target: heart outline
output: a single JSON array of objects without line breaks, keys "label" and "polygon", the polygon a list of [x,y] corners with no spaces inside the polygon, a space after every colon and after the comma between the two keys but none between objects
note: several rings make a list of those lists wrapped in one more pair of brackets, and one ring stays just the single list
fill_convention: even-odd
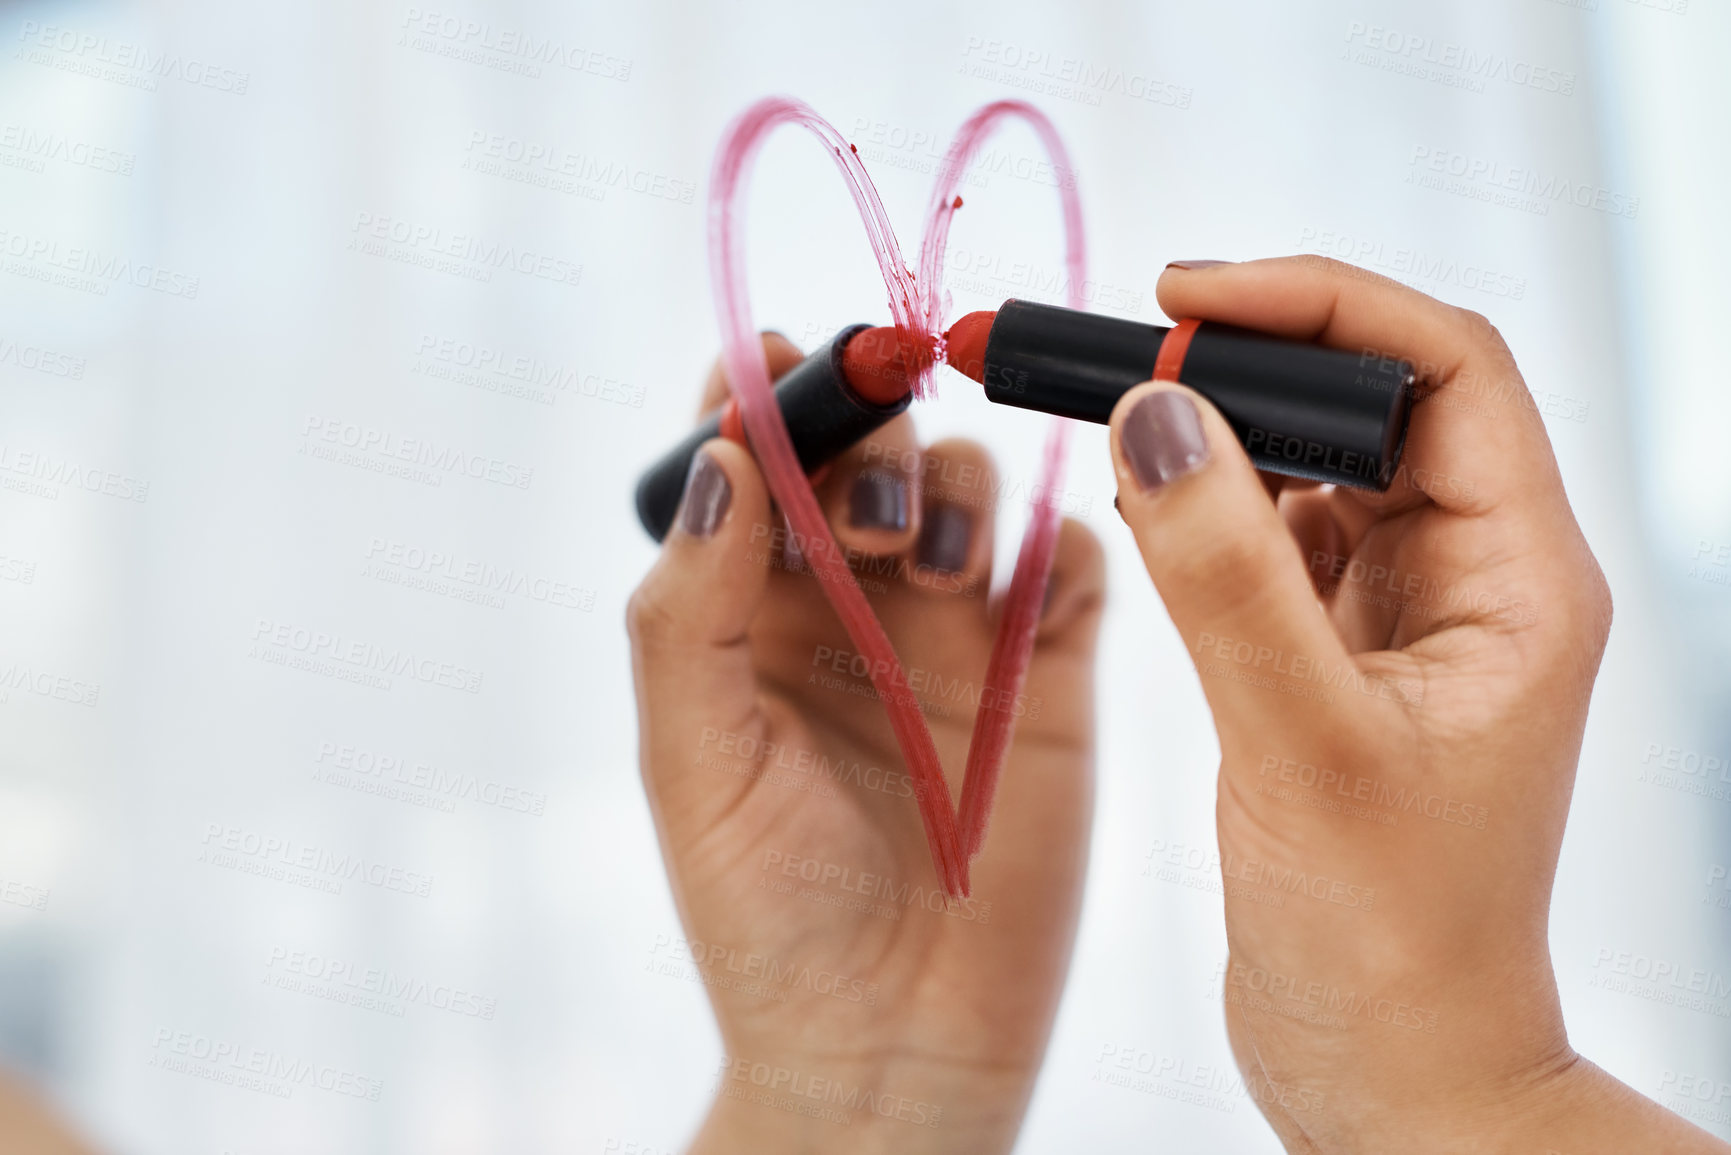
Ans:
[{"label": "heart outline", "polygon": [[848,567],[794,452],[784,419],[775,403],[762,345],[755,337],[741,251],[744,228],[734,209],[758,147],[782,123],[803,126],[827,146],[852,194],[883,277],[905,362],[913,368],[913,392],[918,399],[932,396],[932,368],[943,353],[942,263],[951,221],[963,202],[956,191],[979,146],[1006,118],[1021,118],[1034,129],[1060,177],[1057,185],[1064,217],[1069,307],[1082,309],[1086,270],[1085,241],[1073,167],[1055,125],[1037,108],[1020,100],[993,101],[976,110],[959,128],[937,173],[922,240],[918,274],[908,269],[880,198],[852,144],[808,105],[790,97],[766,97],[749,106],[725,130],[712,169],[708,216],[711,282],[722,339],[722,360],[751,448],[798,539],[810,544],[806,558],[859,653],[868,659],[873,682],[909,769],[935,868],[949,896],[966,897],[970,891],[968,865],[981,850],[1001,768],[1013,738],[1015,718],[1011,708],[1024,682],[1055,552],[1059,519],[1055,500],[1067,450],[1067,420],[1054,416],[1043,455],[1041,478],[994,643],[957,802],[953,801],[930,731],[907,683],[898,654]]}]

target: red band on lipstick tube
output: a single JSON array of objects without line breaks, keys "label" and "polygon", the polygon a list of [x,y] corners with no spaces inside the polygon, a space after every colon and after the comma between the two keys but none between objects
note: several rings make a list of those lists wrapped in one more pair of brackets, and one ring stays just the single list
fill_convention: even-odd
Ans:
[{"label": "red band on lipstick tube", "polygon": [[718,435],[743,446],[749,445],[736,400],[729,398],[719,416]]},{"label": "red band on lipstick tube", "polygon": [[1267,335],[1215,322],[1186,319],[1169,328],[1020,300],[1008,300],[992,319],[982,361],[966,363],[966,371],[983,385],[988,401],[1106,424],[1123,394],[1150,379],[1184,384],[1220,409],[1257,469],[1324,482],[1378,490],[1386,490],[1401,459],[1414,375],[1411,364]]},{"label": "red band on lipstick tube", "polygon": [[1161,342],[1152,373],[1152,380],[1170,383],[1178,383],[1192,340],[1200,325],[1200,320],[1186,319],[1178,322],[1165,336]]}]

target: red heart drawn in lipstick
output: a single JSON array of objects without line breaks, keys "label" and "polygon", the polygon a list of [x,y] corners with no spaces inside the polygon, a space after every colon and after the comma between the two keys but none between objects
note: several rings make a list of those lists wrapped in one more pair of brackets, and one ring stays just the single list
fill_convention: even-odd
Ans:
[{"label": "red heart drawn in lipstick", "polygon": [[1057,542],[1059,511],[1049,496],[1058,492],[1067,445],[1066,420],[1054,417],[1045,450],[1038,493],[1047,498],[1034,502],[986,672],[958,804],[953,803],[933,740],[893,646],[836,544],[808,478],[798,464],[785,422],[773,398],[769,373],[751,315],[743,261],[743,229],[735,210],[755,153],[769,133],[784,123],[807,128],[830,152],[856,203],[888,292],[890,309],[916,397],[931,396],[933,359],[944,352],[942,268],[950,223],[963,201],[955,194],[970,161],[996,126],[1008,118],[1021,118],[1035,130],[1062,180],[1057,183],[1065,225],[1070,308],[1084,308],[1085,254],[1079,201],[1066,149],[1051,122],[1033,106],[1019,101],[996,101],[977,110],[958,130],[937,173],[916,273],[907,267],[880,199],[852,145],[804,102],[773,96],[752,105],[727,128],[713,165],[709,206],[711,276],[722,336],[722,358],[750,445],[798,539],[816,544],[806,558],[858,651],[870,663],[871,677],[907,762],[938,877],[953,897],[969,894],[969,862],[981,850],[999,773],[1012,740],[1015,718],[1011,706],[1022,690]]}]

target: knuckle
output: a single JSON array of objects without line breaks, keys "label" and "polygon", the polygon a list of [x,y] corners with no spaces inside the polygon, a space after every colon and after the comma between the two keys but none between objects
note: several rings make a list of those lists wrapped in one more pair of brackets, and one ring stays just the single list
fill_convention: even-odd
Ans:
[{"label": "knuckle", "polygon": [[1497,326],[1485,315],[1474,310],[1461,308],[1458,312],[1463,325],[1474,340],[1481,342],[1505,357],[1509,352],[1507,343]]},{"label": "knuckle", "polygon": [[920,483],[926,495],[937,499],[966,504],[988,504],[999,492],[997,471],[991,454],[978,442],[961,439],[945,439],[930,446],[924,453]]},{"label": "knuckle", "polygon": [[972,464],[991,465],[993,460],[991,454],[981,442],[965,438],[944,438],[930,445],[925,452],[929,456],[964,461]]},{"label": "knuckle", "polygon": [[1585,618],[1589,625],[1589,636],[1597,652],[1602,652],[1607,644],[1614,617],[1614,599],[1610,588],[1601,568],[1595,560],[1591,564],[1591,579],[1588,584]]},{"label": "knuckle", "polygon": [[1105,566],[1105,551],[1099,537],[1082,521],[1074,517],[1065,517],[1060,521],[1058,550],[1060,558],[1069,561],[1078,568],[1087,569]]},{"label": "knuckle", "polygon": [[1361,272],[1358,268],[1336,258],[1319,255],[1304,255],[1303,263],[1322,272],[1326,275],[1334,277],[1351,277]]},{"label": "knuckle", "polygon": [[1334,281],[1350,281],[1375,289],[1395,289],[1406,290],[1406,286],[1389,277],[1371,270],[1336,258],[1318,255],[1305,254],[1293,259],[1318,272],[1325,278]]},{"label": "knuckle", "polygon": [[631,593],[626,605],[625,615],[628,636],[634,644],[666,638],[674,631],[674,619],[663,600],[656,595],[651,586],[651,581],[647,579]]}]

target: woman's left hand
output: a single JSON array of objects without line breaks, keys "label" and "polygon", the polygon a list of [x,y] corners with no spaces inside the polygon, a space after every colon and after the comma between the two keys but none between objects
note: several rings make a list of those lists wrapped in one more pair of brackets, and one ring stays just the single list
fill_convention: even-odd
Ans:
[{"label": "woman's left hand", "polygon": [[[644,779],[687,939],[674,970],[696,965],[717,1017],[726,1052],[713,1108],[692,1151],[998,1151],[1012,1146],[1046,1047],[1074,938],[1092,809],[1093,657],[1103,594],[1103,555],[1088,531],[1066,522],[991,826],[966,900],[948,903],[931,864],[911,785],[887,720],[839,622],[810,572],[790,572],[785,529],[749,452],[720,439],[707,445],[661,556],[633,598],[630,611]],[[835,534],[898,652],[957,792],[998,618],[990,601],[993,514],[1000,496],[1032,487],[1000,484],[983,448],[960,440],[921,448],[905,414],[830,466],[817,487]],[[787,371],[801,354],[772,335],[764,340],[772,370]],[[706,409],[727,396],[719,367],[708,385]]]}]

